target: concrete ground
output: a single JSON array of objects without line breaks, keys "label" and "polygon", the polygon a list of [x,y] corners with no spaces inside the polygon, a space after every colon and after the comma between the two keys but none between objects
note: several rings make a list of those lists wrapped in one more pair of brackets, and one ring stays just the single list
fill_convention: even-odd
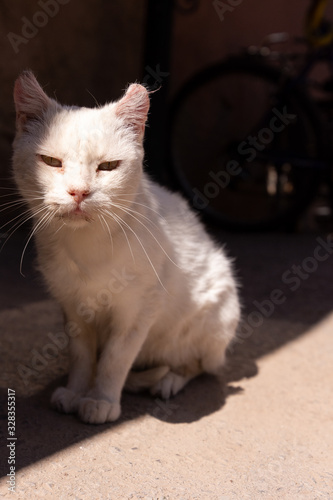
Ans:
[{"label": "concrete ground", "polygon": [[[223,381],[205,375],[192,382],[175,398],[167,402],[145,395],[123,395],[123,414],[118,422],[99,426],[84,425],[74,416],[61,415],[50,409],[49,400],[53,388],[62,383],[68,365],[67,352],[56,334],[61,331],[61,314],[56,304],[49,298],[31,264],[33,254],[28,250],[23,266],[24,278],[19,273],[20,254],[24,246],[24,234],[16,234],[0,253],[1,398],[1,498],[86,499],[221,500],[242,499],[333,499],[333,279],[333,249],[326,234],[286,235],[282,234],[220,235],[234,260],[241,287],[244,318],[239,340],[231,349],[228,368]],[[7,439],[7,389],[16,390],[16,441]],[[15,457],[15,493],[8,491],[9,458]]]}]

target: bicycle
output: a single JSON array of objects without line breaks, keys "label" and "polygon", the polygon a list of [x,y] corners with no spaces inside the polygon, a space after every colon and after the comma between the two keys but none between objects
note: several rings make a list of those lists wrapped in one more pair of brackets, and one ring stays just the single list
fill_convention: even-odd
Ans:
[{"label": "bicycle", "polygon": [[[311,4],[306,17],[306,39],[295,39],[292,51],[273,50],[279,45],[285,45],[289,38],[286,33],[272,34],[258,47],[251,47],[239,55],[233,56],[196,74],[181,88],[171,105],[169,145],[169,162],[174,180],[193,205],[207,218],[229,229],[246,230],[267,230],[293,223],[311,202],[324,176],[329,182],[333,152],[327,133],[327,120],[321,112],[320,99],[329,97],[325,102],[333,110],[333,26],[323,17],[328,0],[314,0]],[[321,81],[313,78],[314,68],[321,62],[326,64],[332,77]]]}]

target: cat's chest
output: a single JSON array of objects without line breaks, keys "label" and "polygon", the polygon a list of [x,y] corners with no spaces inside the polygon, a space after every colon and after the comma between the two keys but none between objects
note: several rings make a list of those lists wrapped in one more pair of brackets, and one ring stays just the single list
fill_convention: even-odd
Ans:
[{"label": "cat's chest", "polygon": [[56,260],[58,264],[61,264],[68,268],[68,272],[72,275],[80,277],[88,276],[92,274],[96,277],[100,273],[102,273],[106,266],[108,266],[113,259],[113,249],[109,242],[102,240],[97,240],[79,239],[72,238],[61,245],[56,255]]},{"label": "cat's chest", "polygon": [[94,240],[73,238],[64,241],[55,248],[51,254],[45,258],[44,274],[46,274],[47,280],[58,297],[65,296],[76,296],[77,298],[94,297],[101,294],[102,291],[120,289],[119,283],[121,284],[124,280],[123,275],[131,276],[126,270],[126,257],[123,253],[115,251],[109,240]]}]

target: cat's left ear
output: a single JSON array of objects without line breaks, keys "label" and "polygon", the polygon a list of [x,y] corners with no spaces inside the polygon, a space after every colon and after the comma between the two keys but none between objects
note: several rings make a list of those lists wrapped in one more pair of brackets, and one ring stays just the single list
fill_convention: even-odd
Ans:
[{"label": "cat's left ear", "polygon": [[16,111],[16,125],[19,132],[24,130],[26,125],[29,120],[41,120],[49,107],[56,102],[47,96],[39,84],[33,73],[30,71],[24,71],[18,78],[15,83],[14,90],[14,99]]},{"label": "cat's left ear", "polygon": [[136,134],[139,140],[143,139],[146,121],[150,104],[148,91],[145,87],[139,84],[131,84],[128,88],[125,94],[118,102],[116,106],[116,115],[122,118],[128,127],[130,127]]}]

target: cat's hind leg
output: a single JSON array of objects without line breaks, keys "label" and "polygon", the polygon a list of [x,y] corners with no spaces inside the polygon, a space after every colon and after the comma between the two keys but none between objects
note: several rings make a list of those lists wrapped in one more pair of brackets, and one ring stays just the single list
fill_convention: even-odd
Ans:
[{"label": "cat's hind leg", "polygon": [[174,371],[170,370],[155,384],[150,388],[150,393],[155,396],[156,395],[160,395],[164,399],[168,399],[172,396],[175,396],[178,392],[182,390],[188,382],[203,372],[199,362],[194,362],[190,364],[192,365]]},{"label": "cat's hind leg", "polygon": [[167,399],[175,395],[185,387],[190,380],[203,373],[208,373],[214,375],[218,375],[222,372],[225,361],[225,354],[227,343],[223,337],[216,336],[203,343],[201,347],[201,352],[198,360],[189,361],[187,365],[172,369],[167,373],[149,389],[152,395],[160,395],[163,399]]},{"label": "cat's hind leg", "polygon": [[164,399],[168,399],[172,396],[175,396],[191,379],[195,377],[195,375],[191,376],[182,376],[177,374],[173,372],[168,372],[165,376],[150,389],[150,393],[154,396],[160,395]]},{"label": "cat's hind leg", "polygon": [[191,375],[183,376],[176,373],[172,372],[168,366],[162,366],[139,372],[131,371],[127,377],[124,389],[129,392],[137,393],[148,389],[152,395],[160,395],[163,399],[167,399],[172,396],[176,395],[190,380],[199,373],[196,373]]},{"label": "cat's hind leg", "polygon": [[130,371],[127,377],[124,388],[126,391],[136,393],[149,389],[157,384],[171,369],[167,366],[161,366],[141,371]]}]

